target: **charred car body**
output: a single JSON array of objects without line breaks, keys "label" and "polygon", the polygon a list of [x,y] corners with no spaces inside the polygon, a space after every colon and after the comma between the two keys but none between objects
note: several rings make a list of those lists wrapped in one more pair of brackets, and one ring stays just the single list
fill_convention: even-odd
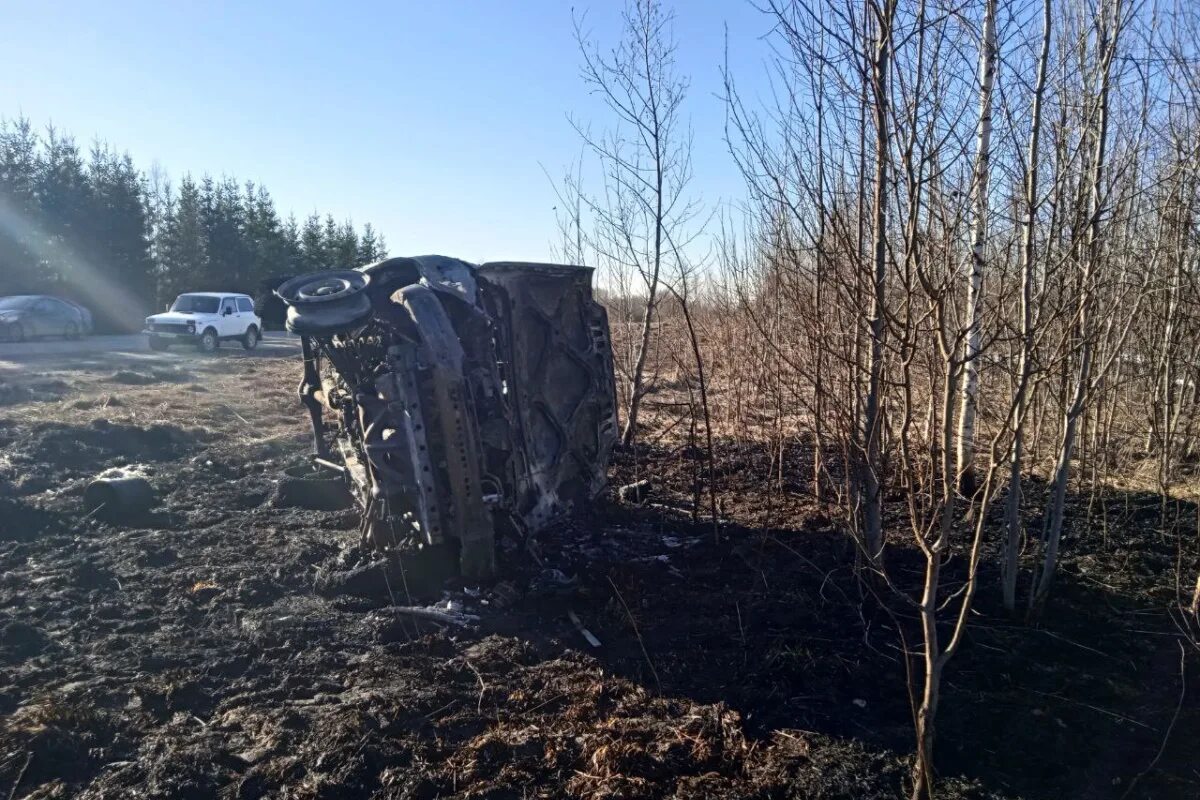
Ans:
[{"label": "charred car body", "polygon": [[287,281],[276,292],[288,306],[287,328],[301,337],[305,367],[299,395],[311,418],[316,460],[343,472],[361,508],[363,540],[374,548],[406,554],[439,554],[454,562],[465,577],[486,577],[494,571],[495,534],[509,532],[521,537],[538,531],[579,503],[591,500],[602,489],[617,430],[612,359],[606,313],[592,297],[590,267],[504,262],[475,265],[442,256],[388,259],[356,270],[317,272]]}]

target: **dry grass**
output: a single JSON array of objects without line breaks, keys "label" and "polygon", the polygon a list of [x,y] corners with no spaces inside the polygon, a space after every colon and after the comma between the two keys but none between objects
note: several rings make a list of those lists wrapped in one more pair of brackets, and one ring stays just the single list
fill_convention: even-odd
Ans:
[{"label": "dry grass", "polygon": [[[158,424],[173,424],[230,437],[249,453],[306,437],[308,430],[294,391],[300,368],[297,357],[258,357],[232,353],[221,353],[212,357],[168,354],[148,363],[129,354],[112,354],[73,361],[60,359],[30,362],[21,368],[0,369],[0,387],[23,401],[4,407],[4,418],[21,426],[45,422],[84,426],[99,421],[143,427]],[[59,386],[55,397],[37,401],[37,386]]]}]

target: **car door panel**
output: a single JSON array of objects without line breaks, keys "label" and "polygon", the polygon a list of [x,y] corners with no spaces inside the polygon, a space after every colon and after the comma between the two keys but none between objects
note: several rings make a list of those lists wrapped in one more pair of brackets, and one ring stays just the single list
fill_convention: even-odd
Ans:
[{"label": "car door panel", "polygon": [[72,309],[66,304],[57,300],[51,301],[55,331],[57,335],[66,336],[71,332],[71,328],[73,321],[74,323]]},{"label": "car door panel", "polygon": [[239,298],[238,305],[240,320],[240,326],[242,332],[248,331],[251,326],[259,327],[255,315],[253,301],[248,298]]},{"label": "car door panel", "polygon": [[[236,302],[231,298],[223,298],[219,310],[219,332],[222,337],[234,336],[237,323]],[[226,313],[226,309],[232,309],[233,313]]]},{"label": "car door panel", "polygon": [[39,300],[34,306],[30,318],[30,334],[38,337],[49,335],[55,332],[53,329],[54,325],[53,316],[47,300]]}]

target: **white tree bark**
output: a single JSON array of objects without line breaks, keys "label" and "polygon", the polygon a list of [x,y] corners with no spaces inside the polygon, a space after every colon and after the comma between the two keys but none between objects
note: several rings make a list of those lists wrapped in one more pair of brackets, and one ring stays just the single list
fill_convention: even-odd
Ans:
[{"label": "white tree bark", "polygon": [[967,329],[957,443],[957,471],[964,493],[974,494],[974,451],[976,408],[979,379],[979,359],[981,348],[981,296],[984,273],[990,167],[993,95],[998,51],[996,32],[996,0],[988,0],[985,5],[979,64],[980,97],[976,159],[972,184],[973,212],[970,264],[966,308]]}]

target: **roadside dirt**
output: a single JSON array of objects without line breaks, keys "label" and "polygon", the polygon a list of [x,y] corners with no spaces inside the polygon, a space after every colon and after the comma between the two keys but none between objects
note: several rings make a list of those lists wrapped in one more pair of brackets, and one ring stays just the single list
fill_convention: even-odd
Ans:
[{"label": "roadside dirt", "polygon": [[[309,441],[293,392],[298,366],[289,359],[223,356],[147,366],[113,356],[78,370],[57,364],[0,375],[0,790],[13,798],[117,797],[252,798],[891,798],[905,791],[911,720],[895,623],[860,589],[846,538],[798,485],[767,492],[766,453],[747,445],[721,445],[725,524],[720,542],[690,512],[696,454],[680,448],[618,454],[612,485],[650,476],[655,486],[646,505],[623,503],[614,494],[538,540],[535,558],[512,542],[502,551],[503,581],[488,586],[450,585],[435,609],[442,623],[397,612],[405,591],[362,572],[363,580],[339,592],[316,592],[323,577],[359,566],[355,511],[307,511],[276,502],[281,470],[303,462]],[[1000,615],[989,574],[969,640],[949,670],[938,757],[945,797],[1119,797],[1156,755],[1179,699],[1178,633],[1167,616],[1176,561],[1196,557],[1174,546],[1194,533],[1195,508],[1180,510],[1184,535],[1159,535],[1157,497],[1115,497],[1103,555],[1069,559],[1053,606],[1037,626]],[[137,467],[157,488],[158,505],[137,520],[114,524],[83,515],[80,495],[89,476],[114,466]],[[1200,789],[1194,758],[1200,705],[1187,697],[1158,766],[1139,781],[1132,797],[1195,797]],[[1101,535],[1079,515],[1068,545]],[[806,476],[802,448],[788,452],[789,472]]]}]

